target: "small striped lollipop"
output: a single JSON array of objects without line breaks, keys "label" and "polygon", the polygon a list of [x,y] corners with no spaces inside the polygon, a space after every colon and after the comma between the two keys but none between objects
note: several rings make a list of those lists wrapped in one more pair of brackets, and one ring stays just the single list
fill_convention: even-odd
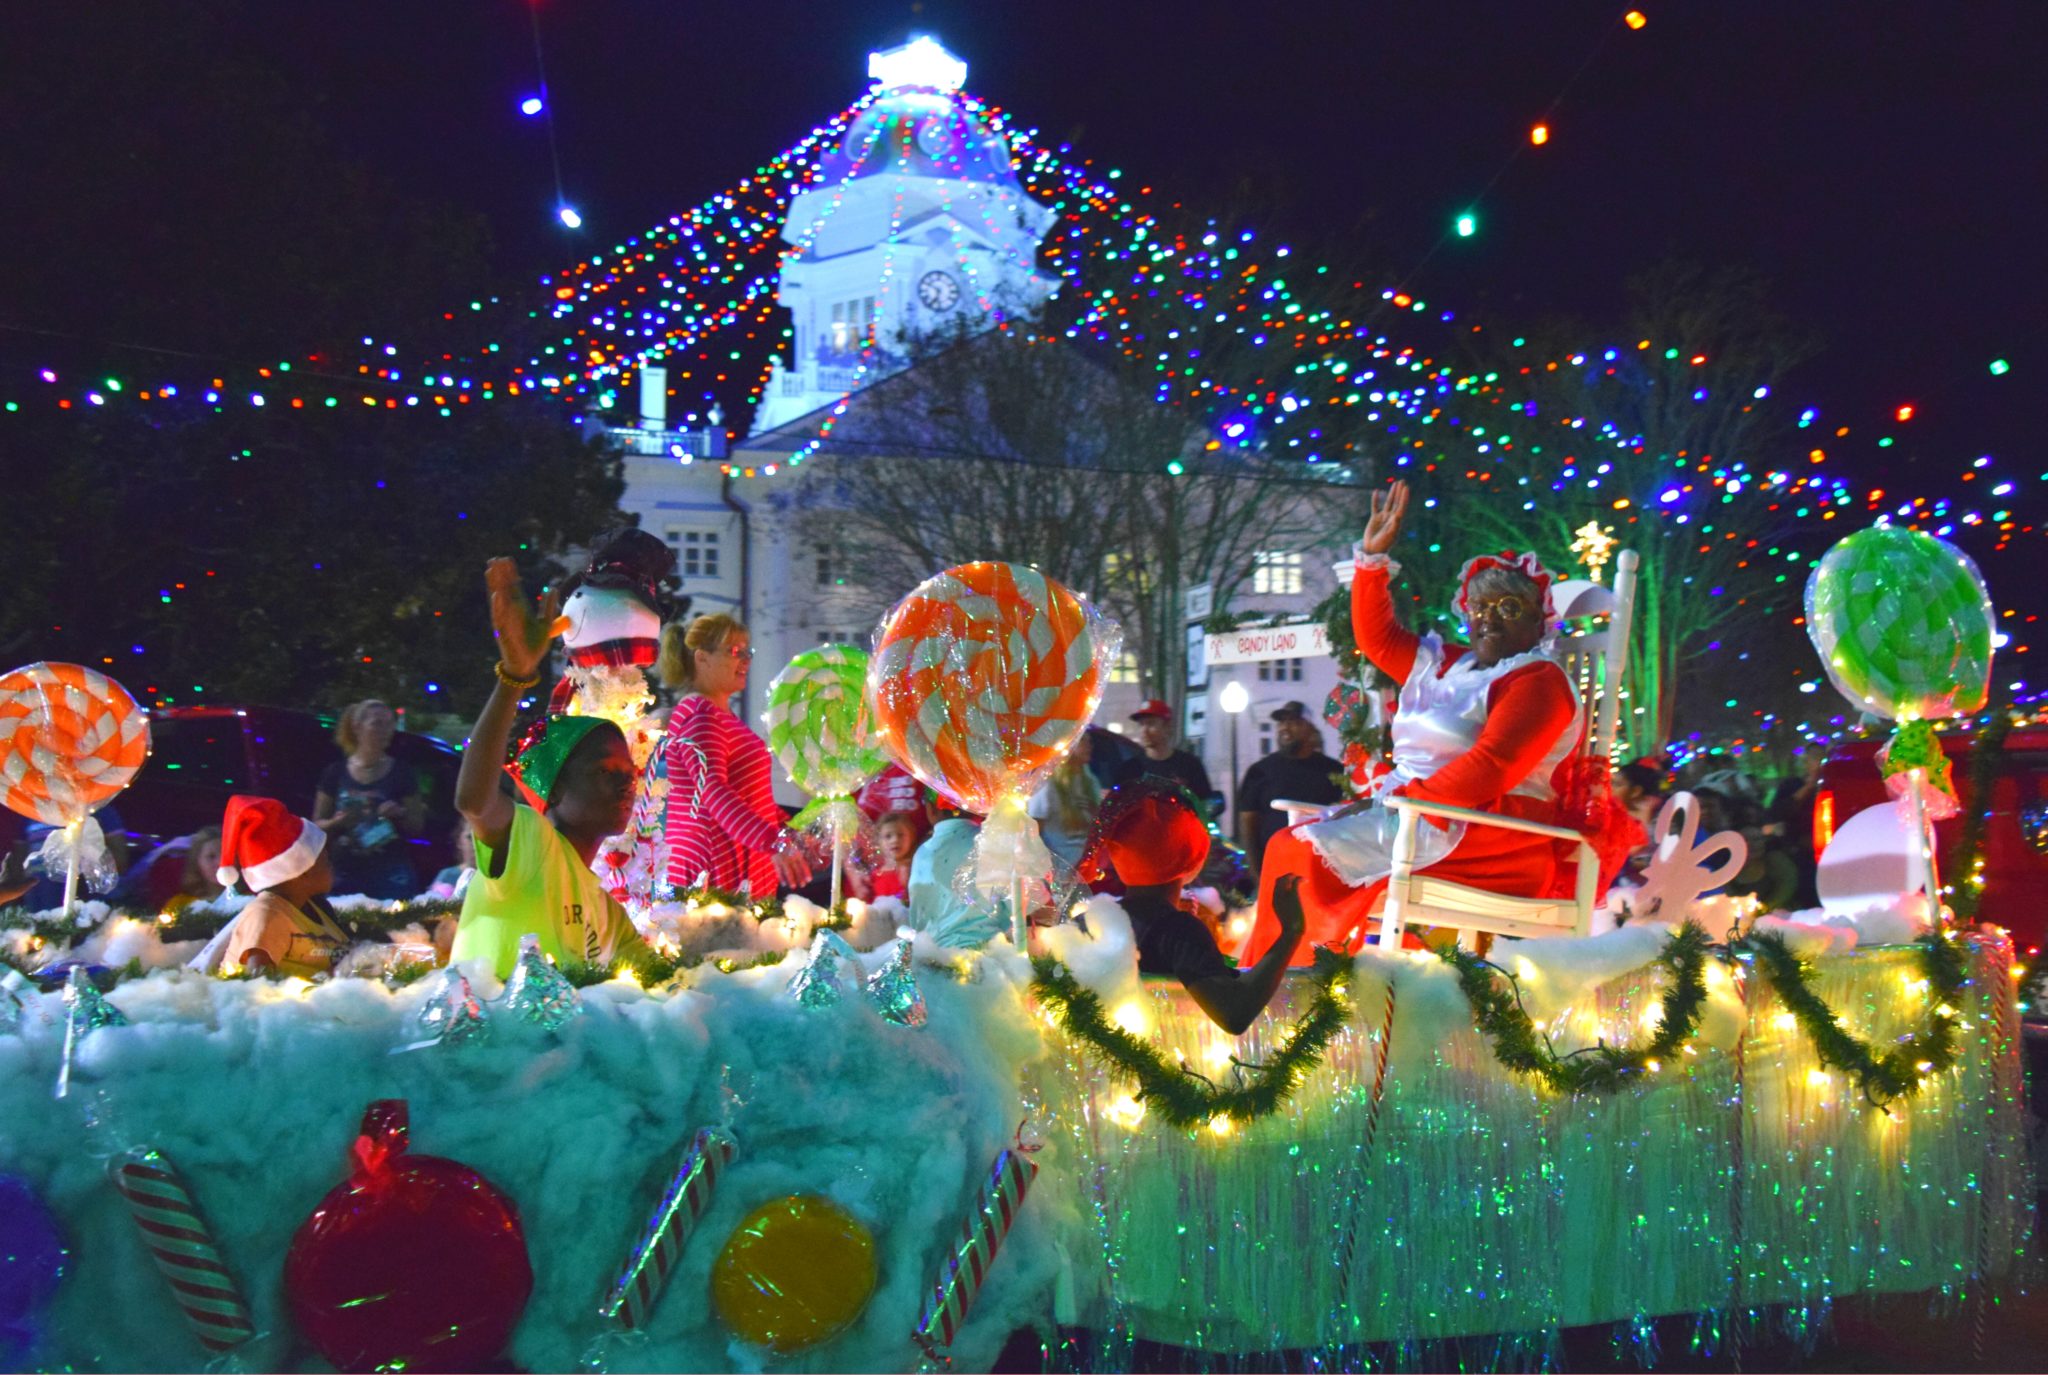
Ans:
[{"label": "small striped lollipop", "polygon": [[888,763],[865,700],[869,655],[853,645],[827,644],[799,652],[769,685],[766,710],[769,748],[794,783],[814,797],[848,797]]},{"label": "small striped lollipop", "polygon": [[1019,1147],[1000,1151],[971,1211],[963,1219],[960,1238],[943,1264],[937,1280],[924,1306],[912,1336],[929,1357],[939,1361],[938,1348],[952,1344],[1021,1208],[1039,1168]]},{"label": "small striped lollipop", "polygon": [[150,752],[148,716],[125,688],[97,671],[77,664],[38,662],[0,675],[0,804],[28,818],[61,827],[79,821],[128,786]]},{"label": "small striped lollipop", "polygon": [[1056,764],[1085,727],[1099,703],[1115,631],[1079,595],[1028,566],[979,561],[953,568],[922,583],[890,612],[879,630],[868,677],[876,718],[889,752],[911,772],[970,811],[985,814]]},{"label": "small striped lollipop", "polygon": [[225,1352],[250,1339],[255,1330],[239,1285],[225,1263],[182,1175],[168,1158],[156,1150],[137,1149],[115,1159],[109,1167],[113,1182],[128,1204],[144,1242],[196,1336],[210,1351]]}]

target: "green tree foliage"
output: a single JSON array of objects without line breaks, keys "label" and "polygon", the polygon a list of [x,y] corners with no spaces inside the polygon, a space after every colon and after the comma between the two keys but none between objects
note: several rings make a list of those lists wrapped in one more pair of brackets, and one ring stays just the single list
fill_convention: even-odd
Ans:
[{"label": "green tree foliage", "polygon": [[213,701],[332,707],[371,693],[422,708],[470,713],[489,686],[489,645],[480,573],[490,555],[515,554],[535,584],[563,573],[559,556],[617,519],[621,463],[550,409],[503,401],[451,420],[417,412],[299,413],[238,407],[177,420],[118,407],[86,418],[66,411],[0,417],[0,468],[11,474],[9,536],[0,546],[0,662],[62,658],[104,667],[141,695],[184,704]]},{"label": "green tree foliage", "polygon": [[[1495,328],[1475,334],[1469,371],[1444,397],[1425,440],[1403,438],[1388,470],[1411,477],[1422,499],[1400,553],[1419,618],[1451,632],[1457,570],[1475,553],[1531,548],[1563,576],[1585,576],[1573,546],[1579,529],[1595,523],[1640,557],[1631,707],[1622,724],[1631,749],[1648,752],[1685,725],[1705,725],[1718,707],[1713,697],[1739,686],[1746,706],[1789,706],[1795,676],[1759,671],[1800,649],[1795,621],[1808,563],[1847,529],[1835,519],[1848,497],[1832,482],[1812,478],[1796,419],[1772,394],[1786,373],[1809,353],[1810,343],[1768,309],[1765,285],[1752,273],[1669,263],[1630,282],[1630,318],[1603,333],[1563,323],[1512,341]],[[1740,625],[1750,659],[1700,657],[1719,635]]]}]

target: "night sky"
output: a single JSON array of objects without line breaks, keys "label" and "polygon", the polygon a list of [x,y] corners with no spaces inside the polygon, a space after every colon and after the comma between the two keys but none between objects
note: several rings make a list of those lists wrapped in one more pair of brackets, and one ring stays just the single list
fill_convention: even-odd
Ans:
[{"label": "night sky", "polygon": [[[1621,24],[1622,5],[1577,3],[1241,4],[681,4],[666,0],[540,0],[541,23],[566,192],[588,221],[581,234],[558,226],[544,129],[515,108],[537,85],[528,7],[519,0],[353,0],[348,4],[251,6],[240,39],[304,82],[338,141],[404,185],[489,216],[501,271],[514,281],[584,258],[729,184],[860,94],[867,50],[931,31],[970,63],[969,88],[1055,139],[1191,205],[1272,204],[1279,232],[1359,234],[1386,282],[1510,326],[1552,313],[1611,318],[1628,273],[1667,254],[1758,267],[1777,284],[1782,310],[1826,342],[1786,392],[1862,436],[1897,433],[1883,476],[1953,495],[1953,478],[1978,452],[2016,458],[2038,443],[2029,400],[2048,371],[2047,304],[2036,248],[2048,210],[2048,7],[2035,3],[1648,3],[1642,31]],[[1462,209],[1477,208],[1481,232],[1462,241],[1447,232]],[[1527,141],[1539,119],[1554,130],[1546,147]],[[1910,425],[1889,422],[1900,403],[1918,408]]]}]

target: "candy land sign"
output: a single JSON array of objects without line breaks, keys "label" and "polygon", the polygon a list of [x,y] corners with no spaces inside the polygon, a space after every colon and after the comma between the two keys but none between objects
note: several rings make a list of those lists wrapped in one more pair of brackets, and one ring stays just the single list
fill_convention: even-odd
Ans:
[{"label": "candy land sign", "polygon": [[1291,658],[1326,657],[1331,653],[1323,625],[1317,622],[1304,621],[1271,627],[1242,629],[1207,636],[1207,661],[1211,666],[1227,664]]}]

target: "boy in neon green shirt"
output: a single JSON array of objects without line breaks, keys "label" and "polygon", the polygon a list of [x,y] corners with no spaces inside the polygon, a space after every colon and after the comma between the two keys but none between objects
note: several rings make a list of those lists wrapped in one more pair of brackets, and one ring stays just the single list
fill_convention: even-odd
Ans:
[{"label": "boy in neon green shirt", "polygon": [[496,686],[474,727],[456,784],[455,804],[471,824],[478,869],[466,891],[450,962],[488,956],[500,978],[509,975],[517,960],[520,936],[535,933],[543,950],[565,969],[636,964],[650,954],[621,906],[606,893],[589,865],[603,840],[628,826],[638,777],[624,734],[599,717],[563,716],[544,719],[528,736],[509,771],[528,805],[517,804],[499,788],[496,761],[504,757],[520,695],[535,686],[559,610],[551,593],[536,619],[523,605],[512,561],[496,558],[487,569],[493,625],[500,652]]}]

